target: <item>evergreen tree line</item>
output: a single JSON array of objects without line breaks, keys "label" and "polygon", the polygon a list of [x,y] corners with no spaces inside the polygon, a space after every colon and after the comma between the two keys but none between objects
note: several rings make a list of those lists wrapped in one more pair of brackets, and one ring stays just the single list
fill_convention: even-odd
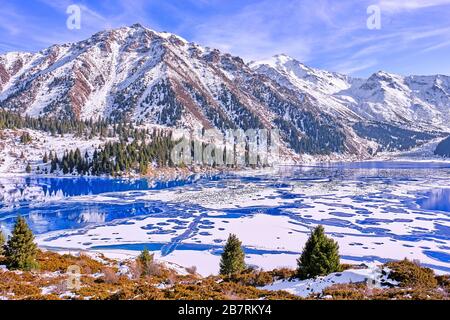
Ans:
[{"label": "evergreen tree line", "polygon": [[374,150],[375,152],[392,151],[401,150],[399,151],[409,150],[417,146],[442,135],[441,133],[435,132],[420,132],[398,127],[384,123],[376,122],[371,122],[369,123],[356,123],[353,128],[359,136],[377,142],[379,145],[378,150]]},{"label": "evergreen tree line", "polygon": [[[135,130],[133,134],[133,141],[130,143],[124,140],[117,142],[108,142],[90,156],[87,151],[83,156],[78,148],[77,149],[65,152],[60,160],[56,154],[50,153],[49,155],[45,154],[43,158],[44,163],[51,162],[50,174],[59,169],[65,174],[77,173],[83,175],[109,175],[113,176],[122,175],[133,171],[140,174],[145,175],[150,165],[154,164],[160,167],[173,166],[170,155],[170,153],[176,142],[172,140],[172,134],[156,130],[149,134],[148,130]],[[150,142],[146,141],[149,136]]]},{"label": "evergreen tree line", "polygon": [[65,119],[57,119],[46,117],[41,117],[33,118],[29,116],[24,116],[12,111],[0,109],[0,130],[5,129],[30,129],[42,131],[49,133],[54,136],[58,135],[62,136],[66,134],[73,134],[78,137],[85,137],[88,139],[98,136],[103,137],[120,137],[124,139],[132,137],[135,133],[136,129],[131,122],[122,122],[111,119],[92,119],[87,120]]}]

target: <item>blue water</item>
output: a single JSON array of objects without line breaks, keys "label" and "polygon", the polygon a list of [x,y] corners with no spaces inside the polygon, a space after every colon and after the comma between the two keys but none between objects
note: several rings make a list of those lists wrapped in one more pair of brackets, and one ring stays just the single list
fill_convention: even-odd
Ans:
[{"label": "blue water", "polygon": [[[150,190],[158,190],[176,187],[191,184],[199,179],[193,176],[186,179],[167,181],[153,181],[146,179],[116,179],[108,178],[86,177],[61,178],[43,177],[11,178],[12,181],[18,181],[18,189],[23,191],[28,186],[37,186],[41,187],[45,194],[50,196],[61,192],[66,197],[85,195],[95,195],[114,192]],[[0,179],[0,183],[4,182],[8,182],[7,179]],[[217,179],[217,177],[209,177],[209,180]]]},{"label": "blue water", "polygon": [[[109,222],[119,219],[159,214],[169,211],[181,217],[188,215],[187,210],[192,209],[181,205],[177,205],[156,201],[133,201],[136,196],[143,195],[142,191],[167,189],[221,180],[220,176],[214,176],[200,177],[192,176],[185,179],[166,181],[153,181],[146,179],[116,179],[89,177],[60,178],[46,177],[21,178],[0,179],[0,184],[13,183],[21,195],[30,187],[37,187],[42,190],[43,195],[50,198],[60,193],[67,199],[39,203],[39,201],[21,201],[12,208],[10,204],[0,202],[0,225],[5,229],[11,229],[18,215],[26,218],[33,232],[40,234],[60,230],[82,228],[96,223],[85,219],[83,214],[91,212],[104,217],[103,222]],[[71,197],[103,195],[115,198],[121,202],[99,202],[73,201],[67,202]],[[131,203],[124,204],[127,199]]]},{"label": "blue water", "polygon": [[[40,196],[33,200],[19,199],[13,203],[1,200],[5,195],[0,187],[0,227],[9,231],[12,227],[18,214],[24,216],[32,229],[37,235],[60,230],[77,230],[81,233],[86,232],[86,227],[105,224],[129,223],[127,219],[143,219],[150,216],[164,218],[168,222],[142,227],[150,235],[173,234],[171,241],[166,243],[129,244],[117,244],[112,243],[106,246],[90,246],[96,248],[141,250],[145,247],[152,250],[160,250],[164,256],[175,250],[207,250],[219,254],[224,240],[214,239],[215,245],[184,243],[187,239],[195,240],[200,236],[214,235],[215,221],[221,220],[228,221],[257,213],[288,217],[294,234],[296,226],[310,227],[320,224],[345,230],[331,234],[335,238],[362,236],[377,238],[387,237],[394,242],[401,242],[405,248],[415,246],[418,241],[425,239],[434,242],[439,249],[423,248],[423,254],[437,262],[444,263],[447,267],[441,265],[435,268],[450,272],[450,188],[439,188],[439,181],[446,182],[450,180],[450,164],[442,163],[387,162],[361,162],[299,167],[283,167],[276,174],[247,176],[228,174],[204,177],[194,177],[165,182],[156,182],[143,179],[69,178],[36,177],[30,178],[0,178],[0,185],[14,185],[19,194],[25,194],[32,188],[41,192]],[[257,186],[277,189],[277,193],[268,199],[283,200],[280,205],[243,207],[217,210],[211,215],[211,210],[201,206],[187,203],[171,203],[161,199],[153,201],[135,199],[147,194],[149,190],[177,190],[181,195],[185,189],[200,191],[215,188],[227,189],[231,183],[244,186],[250,183]],[[351,204],[338,203],[336,195],[340,187],[353,183],[361,187],[376,186],[376,191],[365,194],[354,193]],[[399,197],[392,192],[401,186],[431,180],[437,187],[416,193],[413,197]],[[324,184],[332,186],[326,195],[309,198],[305,194],[292,193],[290,187],[294,184],[308,188]],[[308,198],[313,200],[314,205],[326,205],[329,209],[327,218],[316,218],[314,214],[304,215],[293,213],[293,209],[312,208],[310,204],[305,203]],[[408,234],[396,234],[388,228],[393,223],[409,224],[415,221],[433,222],[434,228],[412,227]],[[285,250],[262,250],[246,247],[246,254],[295,254]],[[371,218],[371,208],[378,208],[387,215],[381,219]],[[169,223],[175,225],[170,230],[164,227]],[[192,218],[194,212],[196,217],[187,224],[186,219]],[[52,200],[57,194],[64,198]],[[353,245],[360,245],[356,237]],[[368,247],[367,257],[372,257]],[[379,256],[372,259],[382,261]],[[180,235],[176,230],[184,230]]]},{"label": "blue water", "polygon": [[443,211],[450,212],[450,189],[436,189],[427,192],[417,201],[420,206],[425,209]]}]

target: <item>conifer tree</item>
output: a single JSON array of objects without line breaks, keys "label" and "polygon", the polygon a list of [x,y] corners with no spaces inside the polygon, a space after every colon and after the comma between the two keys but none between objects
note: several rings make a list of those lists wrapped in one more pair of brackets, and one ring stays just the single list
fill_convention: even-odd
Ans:
[{"label": "conifer tree", "polygon": [[149,251],[145,248],[138,257],[138,262],[142,269],[142,275],[144,276],[148,275],[149,271],[150,268],[154,261],[154,255],[149,253]]},{"label": "conifer tree", "polygon": [[11,237],[9,239],[5,248],[5,254],[7,265],[9,269],[30,270],[37,268],[38,266],[36,261],[37,247],[34,241],[34,236],[27,224],[24,218],[19,216],[14,227]]},{"label": "conifer tree", "polygon": [[3,256],[4,252],[4,248],[6,239],[2,231],[0,229],[0,256]]},{"label": "conifer tree", "polygon": [[27,144],[31,143],[32,139],[29,133],[25,132],[23,133],[22,134],[20,138],[20,142],[23,144]]},{"label": "conifer tree", "polygon": [[240,241],[235,234],[231,234],[228,239],[221,257],[220,268],[220,275],[230,275],[239,273],[243,271],[246,267],[245,262],[245,255],[243,250],[241,241]]},{"label": "conifer tree", "polygon": [[30,163],[28,163],[25,169],[26,173],[31,173],[32,169]]},{"label": "conifer tree", "polygon": [[336,241],[327,237],[323,226],[319,225],[314,229],[306,243],[301,256],[297,261],[298,265],[297,274],[300,279],[304,279],[313,278],[317,276],[323,276],[331,273],[340,271],[340,266],[339,247]]}]

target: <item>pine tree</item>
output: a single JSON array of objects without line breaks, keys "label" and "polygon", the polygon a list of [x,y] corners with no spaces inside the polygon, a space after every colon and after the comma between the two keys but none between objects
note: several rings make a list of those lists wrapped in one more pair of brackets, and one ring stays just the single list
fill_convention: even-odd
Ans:
[{"label": "pine tree", "polygon": [[314,229],[306,243],[301,256],[297,261],[298,265],[297,274],[300,279],[304,279],[313,278],[317,276],[323,276],[331,273],[340,271],[340,266],[339,247],[336,241],[326,236],[325,233],[324,227],[319,225]]},{"label": "pine tree", "polygon": [[22,134],[20,138],[20,142],[23,144],[27,144],[31,143],[32,139],[29,133],[25,132],[23,133]]},{"label": "pine tree", "polygon": [[138,262],[142,269],[142,275],[145,276],[149,274],[149,272],[150,268],[154,261],[154,255],[149,253],[150,252],[146,249],[144,249],[140,255],[138,257]]},{"label": "pine tree", "polygon": [[34,236],[23,217],[18,217],[11,236],[7,243],[5,250],[5,254],[7,265],[9,269],[30,270],[37,268],[38,266],[36,261],[37,247],[34,241]]},{"label": "pine tree", "polygon": [[45,165],[48,161],[48,158],[47,153],[46,151],[43,157],[43,163],[45,163]]},{"label": "pine tree", "polygon": [[31,173],[32,169],[30,163],[28,163],[25,169],[26,173]]},{"label": "pine tree", "polygon": [[220,275],[230,275],[239,273],[243,271],[246,267],[244,259],[245,259],[245,255],[241,245],[242,245],[241,241],[237,237],[235,234],[231,234],[228,239],[221,257],[220,268]]},{"label": "pine tree", "polygon": [[0,229],[0,256],[3,256],[4,252],[5,241],[6,241],[5,237],[2,231]]}]

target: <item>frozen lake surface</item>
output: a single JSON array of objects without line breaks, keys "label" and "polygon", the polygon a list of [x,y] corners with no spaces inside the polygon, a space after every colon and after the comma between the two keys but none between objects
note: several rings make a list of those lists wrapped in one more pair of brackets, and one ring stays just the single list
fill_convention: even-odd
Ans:
[{"label": "frozen lake surface", "polygon": [[450,273],[450,164],[419,162],[364,162],[302,167],[285,167],[263,171],[242,172],[212,177],[195,177],[185,180],[157,183],[141,179],[134,180],[94,178],[0,178],[0,226],[8,233],[17,214],[26,217],[41,246],[71,250],[85,249],[119,253],[136,254],[144,248],[154,251],[159,258],[186,266],[196,265],[202,274],[217,273],[221,249],[230,233],[235,233],[242,240],[249,264],[268,269],[285,266],[294,267],[311,228],[319,224],[324,225],[327,233],[339,242],[342,259],[351,263],[383,261],[406,258],[415,259],[441,273]]}]

